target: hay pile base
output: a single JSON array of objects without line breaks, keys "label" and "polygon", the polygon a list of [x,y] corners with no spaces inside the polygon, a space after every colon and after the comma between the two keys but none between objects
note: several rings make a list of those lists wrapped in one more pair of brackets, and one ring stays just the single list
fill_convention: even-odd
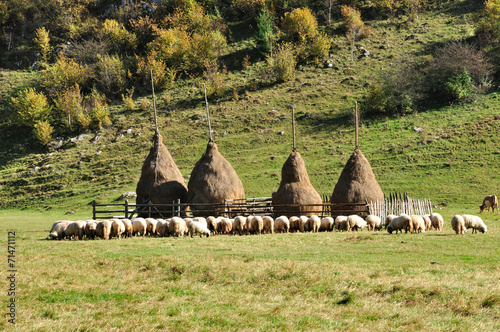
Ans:
[{"label": "hay pile base", "polygon": [[[209,141],[205,152],[201,159],[198,161],[192,171],[188,184],[188,200],[190,204],[191,210],[195,216],[207,216],[216,214],[217,206],[212,204],[223,204],[225,199],[244,199],[245,197],[243,185],[236,172],[229,162],[222,156],[218,150],[217,146],[214,142]],[[208,204],[198,206],[195,204]]]},{"label": "hay pile base", "polygon": [[[167,148],[163,143],[161,136],[158,131],[154,134],[153,145],[143,164],[140,178],[136,190],[137,196],[136,201],[138,205],[148,201],[154,204],[171,204],[179,199],[183,203],[187,203],[187,189],[183,178],[172,157]],[[140,215],[147,215],[144,212]]]},{"label": "hay pile base", "polygon": [[376,179],[369,162],[358,148],[355,150],[347,162],[342,172],[331,196],[331,202],[335,207],[335,203],[362,203],[379,200],[381,201],[384,199],[384,195]]},{"label": "hay pile base", "polygon": [[[314,210],[321,211],[321,206],[315,206],[309,207],[303,205],[316,204],[321,204],[322,200],[320,195],[311,184],[309,178],[304,161],[298,152],[294,151],[290,155],[282,167],[282,177],[280,186],[276,192],[272,196],[272,202],[275,216],[284,215],[289,217],[294,216],[320,214]],[[302,206],[292,207],[282,207],[278,205],[290,205],[293,204],[299,204]]]}]

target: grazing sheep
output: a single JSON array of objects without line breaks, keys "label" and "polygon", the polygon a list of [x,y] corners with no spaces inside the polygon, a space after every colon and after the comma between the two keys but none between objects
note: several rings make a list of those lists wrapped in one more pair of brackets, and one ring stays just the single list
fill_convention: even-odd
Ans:
[{"label": "grazing sheep", "polygon": [[310,227],[309,218],[306,216],[300,216],[299,219],[299,228],[300,232],[308,232],[312,229]]},{"label": "grazing sheep", "polygon": [[426,228],[424,219],[422,216],[418,215],[411,215],[411,221],[410,228],[410,232],[413,233],[413,232],[418,233],[425,232]]},{"label": "grazing sheep", "polygon": [[409,215],[403,214],[399,216],[394,218],[393,218],[389,225],[387,226],[387,230],[390,235],[394,231],[396,231],[396,235],[398,233],[398,229],[401,233],[403,229],[407,233],[411,223],[411,218]]},{"label": "grazing sheep", "polygon": [[335,228],[339,231],[346,231],[348,230],[347,217],[348,216],[337,216],[335,219],[334,224]]},{"label": "grazing sheep", "polygon": [[456,235],[462,235],[466,234],[467,230],[465,226],[464,218],[460,215],[456,215],[452,218],[451,223],[452,228],[456,233]]},{"label": "grazing sheep", "polygon": [[189,224],[189,231],[191,238],[195,235],[198,234],[200,235],[200,239],[203,235],[206,235],[208,238],[210,235],[210,231],[203,222],[198,221],[194,221]]},{"label": "grazing sheep", "polygon": [[179,217],[172,217],[169,223],[169,232],[171,236],[180,237],[178,236],[182,237],[185,234],[186,230],[186,221]]},{"label": "grazing sheep", "polygon": [[146,235],[152,236],[157,234],[156,231],[157,220],[152,218],[147,218],[145,219],[146,223]]},{"label": "grazing sheep", "polygon": [[71,221],[62,220],[56,222],[52,225],[51,229],[49,232],[49,239],[55,240],[56,239],[60,240],[63,239],[65,230]]},{"label": "grazing sheep", "polygon": [[217,225],[220,221],[220,219],[213,216],[206,217],[207,227],[211,232],[211,234],[213,234],[217,233]]},{"label": "grazing sheep", "polygon": [[366,220],[368,230],[371,231],[380,230],[382,226],[381,225],[381,218],[375,215],[369,215],[365,218],[365,222]]},{"label": "grazing sheep", "polygon": [[272,217],[268,216],[264,216],[262,217],[263,223],[263,232],[269,234],[274,234],[274,220]]},{"label": "grazing sheep", "polygon": [[112,221],[111,228],[110,237],[117,237],[120,239],[121,239],[121,235],[125,233],[126,230],[125,227],[124,223],[119,219],[113,219]]},{"label": "grazing sheep", "polygon": [[482,205],[479,206],[480,210],[480,213],[484,211],[485,208],[489,213],[489,209],[492,208],[492,211],[494,214],[496,206],[497,212],[499,212],[499,208],[497,196],[495,195],[489,195],[484,198],[483,201]]},{"label": "grazing sheep", "polygon": [[288,217],[284,216],[281,216],[277,218],[276,217],[274,227],[275,225],[275,232],[280,233],[289,233],[290,227],[290,225]]},{"label": "grazing sheep", "polygon": [[261,216],[249,216],[248,218],[247,216],[248,229],[251,234],[256,234],[260,235],[263,229],[263,220]]},{"label": "grazing sheep", "polygon": [[98,222],[96,228],[96,235],[101,238],[105,240],[109,240],[110,236],[112,222],[109,220],[105,220]]},{"label": "grazing sheep", "polygon": [[97,223],[95,220],[87,220],[87,222],[85,226],[84,232],[87,239],[94,239],[96,235],[96,231]]},{"label": "grazing sheep", "polygon": [[435,230],[442,231],[444,223],[444,220],[442,216],[438,213],[431,213],[429,217],[431,220],[431,228],[434,228]]},{"label": "grazing sheep", "polygon": [[317,215],[313,215],[308,218],[311,231],[315,233],[316,233],[319,231],[321,224],[321,220]]},{"label": "grazing sheep", "polygon": [[462,215],[466,229],[471,228],[473,229],[471,234],[477,233],[478,229],[481,233],[485,233],[487,231],[487,227],[484,223],[482,219],[478,216],[463,214],[465,215]]},{"label": "grazing sheep", "polygon": [[424,221],[425,229],[427,230],[431,230],[432,226],[432,222],[429,215],[422,215],[422,217]]},{"label": "grazing sheep", "polygon": [[187,217],[183,219],[185,223],[184,234],[184,235],[188,235],[189,233],[189,224],[194,221],[192,220],[194,219],[190,218]]},{"label": "grazing sheep", "polygon": [[166,225],[167,225],[166,220],[162,219],[156,219],[157,222],[156,227],[156,232],[157,236],[162,237],[164,237],[164,232]]},{"label": "grazing sheep", "polygon": [[199,222],[203,224],[204,224],[204,225],[207,229],[208,225],[207,220],[203,217],[195,217],[191,219],[194,221]]},{"label": "grazing sheep", "polygon": [[334,219],[331,217],[324,217],[321,221],[321,223],[319,231],[326,231],[324,232],[332,231],[333,229],[334,223]]},{"label": "grazing sheep", "polygon": [[133,232],[133,230],[132,223],[130,219],[121,219],[122,223],[123,223],[125,228],[125,232],[123,233],[124,237],[131,237]]},{"label": "grazing sheep", "polygon": [[296,232],[300,230],[300,221],[299,217],[295,216],[293,216],[288,219],[289,223],[289,231],[292,232]]},{"label": "grazing sheep", "polygon": [[362,229],[367,226],[367,222],[364,219],[357,215],[351,215],[347,217],[347,223],[348,231],[354,230],[358,231],[359,229],[363,230]]},{"label": "grazing sheep", "polygon": [[238,233],[240,235],[246,234],[248,229],[247,226],[247,218],[243,216],[237,216],[234,218],[234,222],[233,227],[234,233]]},{"label": "grazing sheep", "polygon": [[131,221],[133,229],[133,235],[145,236],[147,228],[147,224],[144,218],[135,218],[131,220]]},{"label": "grazing sheep", "polygon": [[386,216],[385,221],[385,229],[387,229],[387,227],[391,222],[391,221],[398,216],[391,214],[390,214]]},{"label": "grazing sheep", "polygon": [[219,225],[220,233],[223,234],[229,234],[232,232],[233,228],[233,224],[234,220],[229,218],[223,218],[225,217],[221,218]]},{"label": "grazing sheep", "polygon": [[69,223],[63,233],[64,233],[64,237],[70,240],[74,237],[76,241],[77,240],[81,240],[83,239],[84,231],[86,223],[85,221],[76,221]]}]

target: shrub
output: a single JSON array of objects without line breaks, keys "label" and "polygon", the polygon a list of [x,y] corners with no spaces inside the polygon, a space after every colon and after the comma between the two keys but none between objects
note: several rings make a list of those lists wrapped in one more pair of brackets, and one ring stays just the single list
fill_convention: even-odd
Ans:
[{"label": "shrub", "polygon": [[101,28],[97,32],[97,36],[104,39],[109,41],[113,48],[117,52],[124,51],[134,51],[136,48],[138,42],[135,34],[130,32],[121,24],[115,20],[111,19],[106,19],[103,24]]},{"label": "shrub", "polygon": [[152,56],[158,61],[160,61],[169,66],[181,70],[185,68],[185,64],[187,61],[189,51],[190,53],[191,43],[191,38],[189,33],[184,29],[176,28],[166,30],[162,30],[157,38],[147,45],[147,53]]},{"label": "shrub", "polygon": [[276,49],[274,57],[268,56],[267,59],[267,63],[268,69],[272,76],[279,82],[284,82],[293,79],[297,62],[294,53],[292,45],[287,43],[284,43],[279,45]]},{"label": "shrub", "polygon": [[469,74],[465,71],[451,78],[444,85],[445,89],[448,94],[450,100],[455,101],[471,101],[475,99],[475,95],[476,89]]},{"label": "shrub", "polygon": [[106,94],[112,96],[116,96],[120,94],[124,91],[126,84],[126,71],[124,66],[120,58],[116,55],[109,55],[98,55],[98,62],[97,62],[94,70],[96,83],[99,89]]},{"label": "shrub", "polygon": [[309,51],[309,55],[311,59],[316,61],[322,58],[326,55],[327,55],[330,49],[332,43],[330,38],[324,34],[319,33],[315,37],[311,39],[308,47]]},{"label": "shrub", "polygon": [[87,130],[89,125],[89,120],[86,119],[84,115],[83,98],[79,86],[76,85],[69,88],[59,94],[55,100],[55,107],[56,123],[58,123],[63,131],[67,132],[71,132],[80,127]]},{"label": "shrub", "polygon": [[189,59],[186,65],[186,69],[191,70],[198,70],[204,68],[207,61],[215,65],[222,51],[227,45],[226,39],[219,30],[214,31],[202,34],[194,33],[192,37],[191,45],[189,55]]},{"label": "shrub", "polygon": [[89,115],[90,121],[89,128],[97,129],[101,130],[102,128],[111,124],[111,121],[109,117],[109,113],[108,106],[106,102],[106,97],[98,92],[94,89],[90,95],[85,97],[84,104],[85,102],[85,110]]},{"label": "shrub", "polygon": [[275,18],[266,11],[262,11],[257,18],[257,28],[256,32],[254,36],[256,43],[258,49],[261,54],[266,55],[271,51],[272,47],[272,40],[276,37],[273,28],[273,19]]},{"label": "shrub", "polygon": [[240,20],[255,19],[258,15],[258,13],[262,11],[266,6],[265,1],[263,0],[232,0],[230,6],[230,16],[236,20]]},{"label": "shrub", "polygon": [[45,27],[41,27],[36,30],[36,36],[33,40],[35,49],[40,55],[41,60],[44,61],[48,61],[50,53],[52,49],[50,45],[50,41],[49,34]]},{"label": "shrub", "polygon": [[133,98],[134,88],[133,86],[132,89],[128,90],[127,91],[127,95],[122,94],[122,100],[127,110],[132,111],[135,109],[135,103]]},{"label": "shrub", "polygon": [[227,72],[225,67],[220,70],[217,64],[212,63],[207,61],[205,64],[206,68],[204,72],[204,82],[206,87],[207,95],[213,98],[218,98],[222,97],[225,93],[227,89],[225,82],[227,76]]},{"label": "shrub", "polygon": [[47,145],[50,141],[52,138],[52,134],[54,129],[49,122],[50,121],[44,120],[46,121],[39,121],[34,125],[33,132],[34,137],[39,143],[43,145]]},{"label": "shrub", "polygon": [[369,29],[365,29],[365,24],[361,18],[361,13],[358,9],[344,5],[341,7],[342,23],[346,30],[347,36],[351,43],[351,60],[354,60],[354,46],[356,38],[360,36],[365,36],[369,33]]},{"label": "shrub", "polygon": [[163,61],[157,57],[155,52],[144,57],[140,57],[136,56],[137,64],[137,70],[136,72],[138,76],[140,81],[140,85],[147,91],[152,91],[151,82],[151,69],[153,72],[153,79],[155,90],[161,91],[172,86],[175,81],[176,73],[175,69],[168,68],[164,61]]},{"label": "shrub", "polygon": [[314,38],[318,33],[318,24],[316,19],[312,13],[309,8],[298,8],[290,12],[286,13],[282,21],[282,29],[289,39],[300,43],[304,43],[308,38]]},{"label": "shrub", "polygon": [[17,98],[11,98],[13,111],[12,118],[13,122],[20,126],[23,126],[31,129],[34,128],[35,124],[41,121],[45,121],[49,119],[51,111],[51,109],[46,96],[42,93],[37,92],[32,88],[28,88],[22,91],[21,91]]},{"label": "shrub", "polygon": [[87,79],[86,68],[67,58],[63,54],[57,58],[57,59],[54,65],[41,72],[41,85],[50,97],[54,98],[62,91],[64,91],[76,85],[83,86]]},{"label": "shrub", "polygon": [[477,25],[477,34],[488,34],[492,35],[496,40],[500,39],[500,0],[488,0],[485,2],[485,6],[480,15]]}]

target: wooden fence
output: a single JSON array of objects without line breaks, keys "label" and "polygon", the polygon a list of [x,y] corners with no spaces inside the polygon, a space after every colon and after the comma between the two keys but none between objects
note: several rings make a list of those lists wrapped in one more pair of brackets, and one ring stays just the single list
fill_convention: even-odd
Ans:
[{"label": "wooden fence", "polygon": [[193,209],[200,215],[212,215],[233,218],[238,215],[267,215],[275,217],[282,215],[288,215],[315,214],[321,217],[357,214],[364,217],[371,213],[384,219],[390,214],[398,215],[402,213],[423,215],[432,213],[432,205],[430,199],[414,199],[405,194],[392,194],[383,201],[360,203],[331,203],[326,200],[327,196],[323,195],[323,203],[303,205],[295,204],[273,205],[270,197],[264,197],[228,200],[218,204],[192,204],[176,202],[169,204],[137,204],[128,202],[112,204],[98,204],[94,201],[92,205],[93,209],[93,219],[128,218],[136,217],[140,214],[144,216],[151,216],[163,218],[169,218],[175,216],[189,217],[193,216]]}]

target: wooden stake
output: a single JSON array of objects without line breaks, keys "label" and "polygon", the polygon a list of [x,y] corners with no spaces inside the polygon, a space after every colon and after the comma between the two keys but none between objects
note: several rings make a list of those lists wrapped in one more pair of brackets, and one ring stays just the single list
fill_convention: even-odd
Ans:
[{"label": "wooden stake", "polygon": [[358,124],[359,126],[358,119],[358,108],[357,101],[355,101],[355,148],[358,149]]},{"label": "wooden stake", "polygon": [[205,82],[204,84],[203,82],[204,89],[204,93],[206,105],[207,118],[209,129],[209,137],[210,141],[213,141],[211,126],[209,114],[208,103],[206,88]]},{"label": "wooden stake", "polygon": [[154,88],[153,73],[152,69],[150,69],[151,77],[152,92],[153,98],[154,117],[155,123],[155,128],[158,133],[157,115],[156,107],[155,96]]},{"label": "wooden stake", "polygon": [[292,151],[294,152],[296,151],[295,136],[295,109],[296,105],[295,104],[291,104],[292,110],[292,126],[293,142],[293,146]]}]

